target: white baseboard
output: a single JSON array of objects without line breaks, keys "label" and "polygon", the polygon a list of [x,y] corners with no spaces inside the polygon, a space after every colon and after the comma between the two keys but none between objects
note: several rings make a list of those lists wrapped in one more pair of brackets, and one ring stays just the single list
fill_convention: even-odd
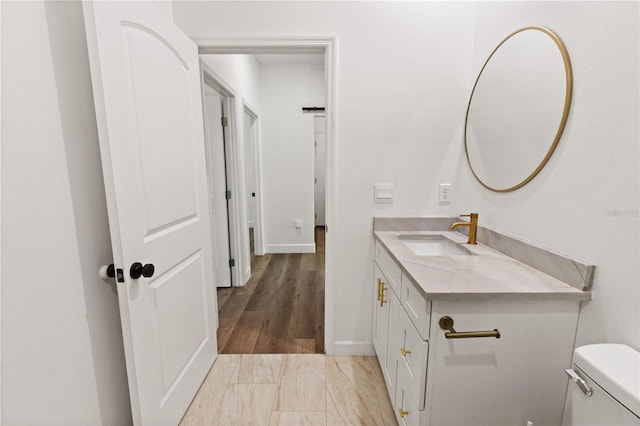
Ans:
[{"label": "white baseboard", "polygon": [[333,346],[334,352],[332,355],[339,356],[368,356],[375,355],[375,350],[372,341],[352,341],[348,340],[346,341],[335,341]]},{"label": "white baseboard", "polygon": [[266,253],[275,253],[279,254],[292,253],[315,253],[316,250],[315,243],[313,244],[271,244],[266,245],[265,250]]}]

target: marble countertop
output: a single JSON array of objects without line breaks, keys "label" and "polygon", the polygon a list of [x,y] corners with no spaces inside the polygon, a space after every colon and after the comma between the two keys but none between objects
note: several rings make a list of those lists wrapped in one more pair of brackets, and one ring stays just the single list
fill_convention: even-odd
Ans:
[{"label": "marble countertop", "polygon": [[[467,244],[467,237],[461,233],[450,231],[374,231],[374,236],[387,250],[400,266],[404,273],[414,281],[428,299],[481,300],[513,299],[524,300],[591,300],[591,292],[580,290],[510,257],[482,244],[473,245]],[[417,256],[399,239],[400,235],[435,235],[444,236],[454,242],[459,243],[475,255],[447,256]]]}]

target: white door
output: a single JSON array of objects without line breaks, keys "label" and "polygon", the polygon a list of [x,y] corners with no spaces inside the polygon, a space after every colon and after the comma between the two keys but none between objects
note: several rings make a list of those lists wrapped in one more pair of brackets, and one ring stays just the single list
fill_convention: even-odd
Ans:
[{"label": "white door", "polygon": [[[134,2],[85,2],[84,11],[113,251],[133,419],[136,424],[153,425],[178,424],[216,357],[217,348],[215,325],[217,310],[213,278],[201,90],[197,46],[150,3]],[[141,277],[133,266],[137,261],[146,266]]]},{"label": "white door", "polygon": [[325,116],[315,116],[314,121],[315,151],[315,161],[314,159],[315,175],[314,202],[315,208],[315,226],[325,226],[325,197],[326,191],[325,187],[326,181],[326,141]]},{"label": "white door", "polygon": [[231,273],[229,263],[230,256],[229,245],[228,210],[226,195],[227,186],[226,179],[224,133],[221,120],[223,116],[222,97],[207,86],[205,90],[205,118],[207,134],[207,154],[209,165],[209,170],[212,224],[214,241],[213,248],[213,264],[216,287],[231,287]]},{"label": "white door", "polygon": [[255,228],[256,218],[256,214],[255,197],[256,193],[255,152],[254,127],[256,119],[245,110],[243,116],[243,137],[245,145],[245,167],[247,194],[247,212],[248,228]]}]

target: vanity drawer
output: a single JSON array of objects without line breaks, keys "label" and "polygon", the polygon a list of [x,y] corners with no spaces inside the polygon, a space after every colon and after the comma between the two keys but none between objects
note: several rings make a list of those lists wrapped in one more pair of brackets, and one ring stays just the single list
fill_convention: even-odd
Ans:
[{"label": "vanity drawer", "polygon": [[409,380],[404,369],[399,369],[397,379],[397,384],[395,397],[394,412],[399,426],[418,425],[420,424],[420,409],[418,405],[416,395],[411,389]]},{"label": "vanity drawer", "polygon": [[399,266],[379,241],[376,241],[376,260],[389,280],[389,284],[395,293],[399,296],[400,290],[402,272]]},{"label": "vanity drawer", "polygon": [[431,314],[431,301],[427,300],[418,289],[416,284],[403,272],[401,282],[401,292],[400,301],[405,309],[407,314],[418,331],[423,340],[429,340],[429,333]]},{"label": "vanity drawer", "polygon": [[398,323],[398,335],[395,340],[395,347],[392,349],[396,352],[398,363],[398,372],[403,371],[403,377],[405,381],[405,386],[416,398],[417,408],[422,410],[424,406],[424,397],[426,385],[426,379],[428,348],[428,342],[424,341],[420,336],[405,312],[401,309],[399,314]]}]

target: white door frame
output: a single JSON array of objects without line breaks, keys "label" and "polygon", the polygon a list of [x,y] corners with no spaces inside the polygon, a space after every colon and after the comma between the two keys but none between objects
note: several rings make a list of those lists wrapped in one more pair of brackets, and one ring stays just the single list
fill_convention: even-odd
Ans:
[{"label": "white door frame", "polygon": [[[317,151],[317,129],[315,125],[315,118],[320,117],[325,118],[325,124],[326,122],[326,117],[324,112],[322,113],[317,113],[313,114],[314,125],[313,126],[313,134],[314,148],[313,152],[314,174],[314,226],[317,227],[318,223],[317,208],[318,206],[316,202],[317,184]],[[325,140],[323,149],[325,150],[325,164],[326,162],[326,132],[325,135]],[[325,216],[323,211],[323,220],[324,224],[319,226],[326,226],[326,221]],[[326,177],[324,177],[323,186],[325,186],[326,181]],[[325,209],[324,203],[322,206],[323,210]],[[325,133],[326,131],[326,124],[325,127]],[[326,168],[324,167],[326,173]],[[326,187],[325,192],[326,194]]]},{"label": "white door frame", "polygon": [[231,268],[232,287],[245,286],[251,274],[250,265],[248,228],[239,225],[246,223],[246,201],[245,178],[241,176],[244,172],[244,151],[240,149],[238,126],[242,123],[237,118],[237,110],[238,100],[236,91],[205,63],[201,60],[204,83],[222,95],[224,110],[228,120],[228,125],[225,129],[225,158],[227,181],[227,188],[233,194],[228,202],[229,242],[231,258],[235,259],[235,266]]},{"label": "white door frame", "polygon": [[336,37],[329,36],[325,37],[276,37],[220,38],[192,37],[193,41],[198,45],[200,54],[242,53],[247,54],[274,53],[324,53],[326,100],[326,141],[327,145],[326,184],[326,231],[325,290],[325,352],[329,355],[334,355],[335,297],[334,283],[336,282],[334,263],[334,241],[328,227],[337,225],[334,219],[336,215],[334,198],[336,191],[336,162],[337,142],[334,130],[336,122],[335,108],[336,90]]},{"label": "white door frame", "polygon": [[[255,120],[251,131],[253,135],[249,136],[253,139],[253,154],[254,164],[246,164],[246,167],[253,168],[256,189],[255,202],[254,240],[254,254],[260,256],[265,254],[263,227],[262,183],[261,166],[261,157],[260,134],[259,127],[260,125],[259,116],[256,109],[243,98],[243,112],[249,115]],[[247,141],[244,140],[245,150],[247,147]],[[243,134],[243,140],[246,135]]]}]

